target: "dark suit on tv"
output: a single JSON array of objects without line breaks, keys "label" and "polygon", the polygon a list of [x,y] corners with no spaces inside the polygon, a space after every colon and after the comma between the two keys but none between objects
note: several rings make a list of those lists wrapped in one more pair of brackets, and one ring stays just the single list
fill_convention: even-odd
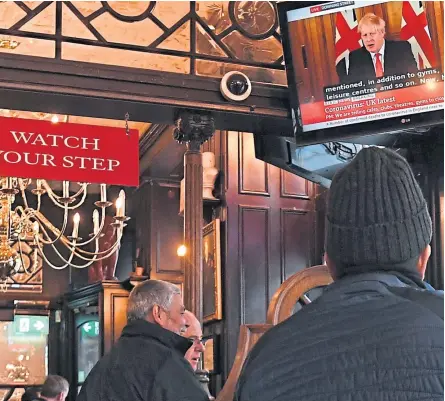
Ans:
[{"label": "dark suit on tv", "polygon": [[[418,72],[417,64],[413,55],[410,43],[406,41],[397,41],[385,40],[383,60],[384,76],[405,74],[408,72]],[[369,51],[364,46],[349,53],[349,68],[348,75],[339,74],[340,82],[354,82],[362,80],[372,79],[376,77],[375,69],[372,57]]]}]

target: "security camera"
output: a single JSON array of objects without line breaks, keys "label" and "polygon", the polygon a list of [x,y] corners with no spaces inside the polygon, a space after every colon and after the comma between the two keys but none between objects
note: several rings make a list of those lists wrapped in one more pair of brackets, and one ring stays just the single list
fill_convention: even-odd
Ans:
[{"label": "security camera", "polygon": [[249,78],[244,74],[240,72],[236,71],[232,71],[225,74],[221,81],[220,88],[222,94],[227,100],[238,101],[244,101],[250,96],[252,88],[251,82]]}]

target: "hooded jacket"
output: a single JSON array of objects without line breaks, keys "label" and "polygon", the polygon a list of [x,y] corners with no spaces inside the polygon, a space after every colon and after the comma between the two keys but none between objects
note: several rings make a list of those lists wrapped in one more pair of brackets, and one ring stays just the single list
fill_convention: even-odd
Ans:
[{"label": "hooded jacket", "polygon": [[443,400],[444,390],[443,374],[444,360],[443,292],[433,291],[422,283],[395,272],[374,271],[346,276],[327,287],[322,296],[282,323],[271,329],[261,338],[248,357],[239,380],[235,401],[374,401]]},{"label": "hooded jacket", "polygon": [[190,365],[184,358],[184,354],[191,345],[190,341],[178,335],[159,326],[143,320],[137,320],[126,325],[121,336],[111,351],[107,354],[97,363],[88,376],[76,400],[81,401],[208,401],[208,397],[197,380]]}]

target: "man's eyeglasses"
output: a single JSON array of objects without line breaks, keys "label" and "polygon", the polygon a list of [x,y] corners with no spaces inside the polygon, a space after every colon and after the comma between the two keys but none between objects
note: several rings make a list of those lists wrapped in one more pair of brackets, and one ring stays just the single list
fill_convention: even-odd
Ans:
[{"label": "man's eyeglasses", "polygon": [[192,337],[186,337],[191,341],[192,341],[194,345],[198,345],[200,342],[204,347],[208,339],[205,339],[194,336],[190,336]]}]

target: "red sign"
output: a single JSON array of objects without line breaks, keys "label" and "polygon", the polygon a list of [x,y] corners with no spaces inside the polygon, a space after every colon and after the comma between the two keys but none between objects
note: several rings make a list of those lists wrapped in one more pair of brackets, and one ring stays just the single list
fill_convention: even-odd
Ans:
[{"label": "red sign", "polygon": [[313,129],[330,127],[367,121],[400,116],[403,118],[403,115],[436,110],[443,109],[444,95],[444,82],[435,82],[431,85],[425,84],[424,85],[385,91],[375,93],[374,98],[363,99],[352,102],[348,99],[341,101],[335,101],[328,105],[322,101],[304,104],[300,106],[303,124],[307,127],[312,126]]},{"label": "red sign", "polygon": [[128,186],[139,186],[139,167],[138,130],[132,129],[127,136],[125,128],[108,127],[66,123],[53,123],[46,121],[26,119],[0,117],[0,176],[6,176],[52,180],[64,180],[76,182],[101,183]]}]

